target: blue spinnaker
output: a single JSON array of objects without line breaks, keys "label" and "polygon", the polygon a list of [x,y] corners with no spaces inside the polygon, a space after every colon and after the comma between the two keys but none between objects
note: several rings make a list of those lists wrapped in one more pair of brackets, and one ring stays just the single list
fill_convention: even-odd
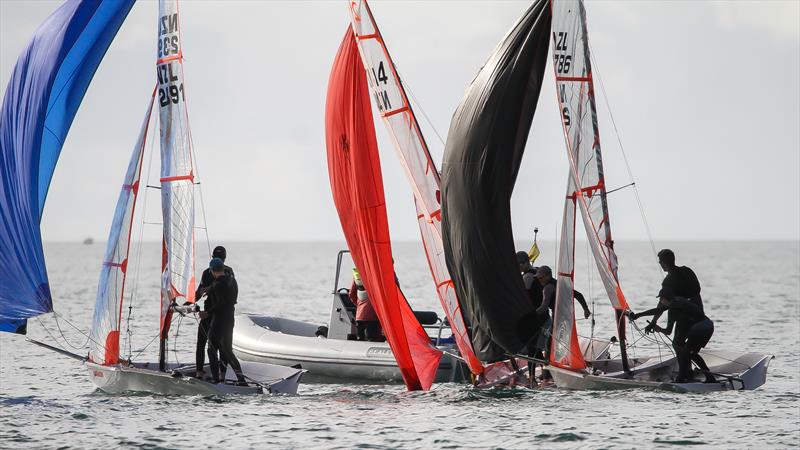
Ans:
[{"label": "blue spinnaker", "polygon": [[46,269],[39,226],[48,189],[61,149],[74,117],[97,67],[131,8],[135,0],[84,0],[68,1],[54,12],[38,29],[18,59],[7,88],[0,113],[0,253],[3,267],[0,271],[0,331],[24,332],[26,319],[52,310],[52,302]]}]

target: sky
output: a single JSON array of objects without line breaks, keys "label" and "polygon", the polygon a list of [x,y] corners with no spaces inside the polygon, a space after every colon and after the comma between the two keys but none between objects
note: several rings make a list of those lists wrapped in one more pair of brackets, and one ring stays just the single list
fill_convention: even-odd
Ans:
[{"label": "sky", "polygon": [[[631,183],[620,145],[624,148],[654,240],[800,240],[800,1],[587,1],[589,37],[600,79],[599,120],[607,183],[610,188]],[[213,1],[183,0],[180,7],[188,107],[209,232],[213,241],[342,241],[343,236],[330,193],[324,139],[324,106],[330,67],[348,22],[347,1]],[[157,1],[140,0],[133,8],[96,73],[66,141],[50,189],[42,224],[45,241],[106,240],[121,182],[155,81]],[[504,34],[531,3],[527,1],[373,1],[370,6],[407,88],[418,102],[414,105],[435,158],[440,161],[450,119],[471,80]],[[515,239],[528,240],[536,226],[548,240],[557,237],[568,168],[556,101],[552,69],[548,68],[512,202]],[[48,1],[0,0],[0,84],[7,85],[17,57],[39,24],[61,3]],[[392,239],[420,240],[412,194],[384,128],[376,117]],[[648,239],[632,188],[610,193],[611,224],[617,241]],[[147,221],[159,221],[158,195],[149,195]],[[157,180],[156,156],[150,180]],[[156,226],[145,234],[157,239]]]}]

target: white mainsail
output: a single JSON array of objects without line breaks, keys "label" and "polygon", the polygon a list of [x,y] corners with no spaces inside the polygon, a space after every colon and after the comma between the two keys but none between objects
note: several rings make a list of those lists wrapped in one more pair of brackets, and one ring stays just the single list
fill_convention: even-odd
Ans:
[{"label": "white mainsail", "polygon": [[582,367],[582,356],[574,355],[577,344],[574,329],[574,308],[572,302],[574,274],[574,233],[576,208],[580,210],[588,241],[602,281],[612,305],[619,313],[628,307],[617,277],[617,258],[613,248],[600,143],[584,5],[580,0],[559,0],[552,3],[553,65],[570,169],[558,269],[558,284],[553,345],[551,361],[556,364]]},{"label": "white mainsail", "polygon": [[366,0],[348,0],[350,5],[351,25],[356,38],[371,90],[380,115],[389,133],[413,191],[423,243],[431,271],[441,303],[452,328],[459,349],[473,373],[481,373],[483,368],[474,353],[467,329],[445,261],[441,232],[440,179],[438,169],[433,161],[401,81]]},{"label": "white mainsail", "polygon": [[164,320],[168,315],[170,303],[178,299],[190,302],[194,301],[195,282],[194,269],[195,252],[194,245],[194,179],[190,131],[185,96],[182,51],[177,0],[161,0],[159,6],[158,32],[157,89],[160,123],[161,157],[161,182],[163,230],[162,288],[162,328],[169,325]]},{"label": "white mainsail", "polygon": [[91,332],[90,360],[99,364],[110,365],[118,362],[122,304],[125,297],[125,291],[132,224],[139,188],[143,155],[155,96],[152,96],[139,135],[130,160],[117,202],[99,280]]}]

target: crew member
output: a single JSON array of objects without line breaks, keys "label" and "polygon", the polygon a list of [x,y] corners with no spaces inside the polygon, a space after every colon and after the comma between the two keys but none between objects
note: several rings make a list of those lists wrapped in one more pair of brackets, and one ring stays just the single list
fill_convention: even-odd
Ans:
[{"label": "crew member", "polygon": [[[232,336],[234,324],[234,317],[238,294],[238,285],[235,278],[231,275],[226,274],[224,262],[219,258],[214,258],[210,261],[209,268],[214,279],[208,291],[213,295],[214,301],[208,311],[211,317],[209,340],[209,355],[212,377],[215,383],[225,380],[220,377],[219,362],[220,358],[234,369],[239,384],[246,384],[239,361],[233,353],[232,344]],[[218,359],[214,350],[220,353]]]},{"label": "crew member", "polygon": [[[676,334],[673,338],[673,347],[675,348],[679,366],[679,372],[675,383],[684,383],[692,380],[691,364],[692,360],[704,374],[707,384],[716,382],[706,363],[699,354],[700,349],[706,346],[713,334],[714,328],[713,323],[696,303],[688,299],[675,296],[674,292],[669,288],[662,288],[658,295],[660,301],[657,307],[638,314],[629,312],[629,317],[634,320],[644,316],[653,316],[665,310],[669,311],[670,316],[674,318]],[[647,327],[652,330],[661,332],[667,335],[671,334],[673,330],[673,322],[669,323],[666,329],[659,327],[654,321]],[[679,337],[677,329],[686,329],[685,335]]]},{"label": "crew member", "polygon": [[353,270],[353,282],[349,294],[351,299],[356,306],[356,316],[357,336],[359,341],[382,341],[380,323],[373,307],[370,301],[369,296],[365,288],[359,272],[355,267]]},{"label": "crew member", "polygon": [[530,342],[528,345],[528,352],[536,358],[544,359],[543,352],[548,344],[548,340],[549,330],[552,326],[551,320],[545,307],[544,314],[539,314],[542,301],[542,287],[538,282],[535,276],[537,270],[531,264],[530,259],[527,253],[523,251],[516,252],[517,261],[522,278],[524,286],[530,300],[535,313],[529,317],[521,320],[521,324],[525,324],[524,327],[532,326],[536,331],[530,338]]},{"label": "crew member", "polygon": [[662,288],[667,288],[677,297],[687,299],[697,305],[703,311],[703,302],[700,294],[701,288],[697,277],[691,268],[684,266],[679,267],[675,265],[675,255],[673,251],[669,249],[662,249],[658,254],[658,261],[660,266],[667,274],[662,283]]},{"label": "crew member", "polygon": [[[540,314],[546,314],[548,308],[555,313],[557,282],[553,277],[551,269],[547,266],[540,266],[537,270],[535,275],[542,287],[542,294],[543,300],[537,311]],[[590,311],[583,295],[578,291],[573,288],[573,297],[582,306],[584,318],[588,319],[592,315]]]},{"label": "crew member", "polygon": [[[214,279],[209,267],[202,272],[200,283],[196,289],[195,298],[198,302],[205,294],[204,311],[200,313],[201,318],[198,327],[196,350],[196,377],[200,379],[204,379],[204,366],[205,362],[206,346],[211,323],[211,317],[208,313],[210,306],[214,304],[213,292],[209,291]],[[218,246],[213,249],[212,258],[218,258],[224,262],[226,259],[226,249],[222,246]],[[227,275],[234,277],[234,270],[225,264],[224,269]]]},{"label": "crew member", "polygon": [[[700,284],[693,270],[685,266],[675,266],[675,255],[673,251],[669,249],[662,249],[658,254],[658,261],[660,266],[667,274],[662,283],[662,289],[666,289],[676,297],[686,299],[693,303],[699,308],[701,312],[704,312],[703,302],[700,293]],[[669,310],[667,328],[671,330],[675,327],[675,337],[672,342],[684,342],[688,331],[687,322],[677,323],[673,313]],[[645,332],[654,332],[654,327],[664,310],[657,311],[652,320],[650,325],[645,328]]]}]

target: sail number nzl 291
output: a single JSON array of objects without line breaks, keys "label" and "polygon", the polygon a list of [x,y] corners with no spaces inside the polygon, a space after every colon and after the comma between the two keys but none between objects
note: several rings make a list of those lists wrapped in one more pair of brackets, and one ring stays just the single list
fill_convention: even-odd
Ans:
[{"label": "sail number nzl 291", "polygon": [[178,23],[178,13],[174,14],[161,16],[159,22],[158,56],[157,65],[158,89],[159,106],[164,107],[185,101],[183,82],[181,78],[182,72],[180,65],[182,61]]}]

